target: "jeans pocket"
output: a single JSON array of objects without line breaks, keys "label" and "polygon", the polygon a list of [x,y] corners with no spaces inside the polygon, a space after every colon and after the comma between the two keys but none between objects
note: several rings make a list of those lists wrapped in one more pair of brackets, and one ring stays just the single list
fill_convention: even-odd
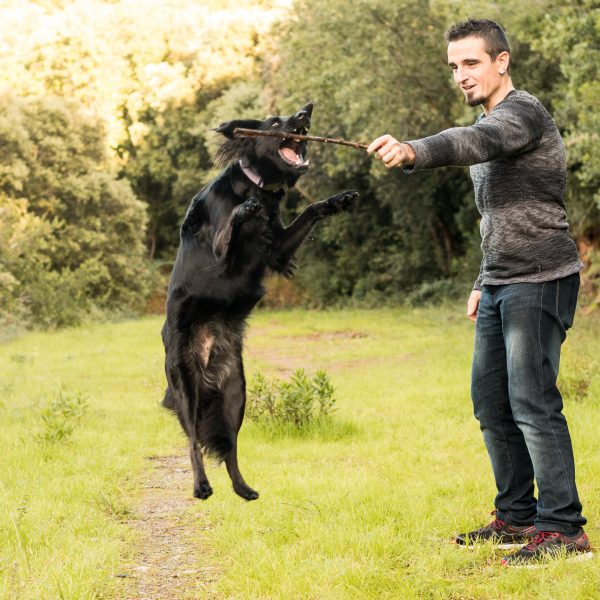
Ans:
[{"label": "jeans pocket", "polygon": [[572,327],[574,320],[580,283],[580,277],[579,272],[561,279],[557,280],[556,315],[561,322],[565,331]]}]

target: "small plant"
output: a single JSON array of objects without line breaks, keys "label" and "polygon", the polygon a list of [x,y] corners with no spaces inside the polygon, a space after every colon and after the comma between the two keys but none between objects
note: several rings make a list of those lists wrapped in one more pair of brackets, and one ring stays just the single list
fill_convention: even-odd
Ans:
[{"label": "small plant", "polygon": [[325,371],[319,371],[310,379],[303,369],[298,369],[292,375],[289,381],[285,381],[277,379],[268,379],[260,373],[255,376],[248,387],[248,395],[246,411],[247,417],[254,421],[270,422],[291,424],[296,428],[301,429],[311,422],[330,415],[333,411],[335,404],[334,389]]},{"label": "small plant", "polygon": [[560,367],[560,374],[558,380],[558,387],[564,399],[576,402],[582,402],[587,398],[589,389],[592,384],[597,368],[597,361],[591,357],[581,352],[565,352]]},{"label": "small plant", "polygon": [[81,419],[87,408],[87,401],[79,391],[71,392],[61,389],[55,398],[46,403],[42,410],[41,416],[43,424],[43,430],[35,434],[36,441],[50,443],[64,441],[70,438],[76,425]]},{"label": "small plant", "polygon": [[96,497],[96,505],[104,512],[111,517],[120,521],[124,521],[134,514],[119,490],[107,490],[109,491],[100,490]]},{"label": "small plant", "polygon": [[558,386],[562,394],[566,399],[574,401],[581,401],[585,399],[592,381],[595,370],[595,366],[592,360],[588,357],[581,355],[573,355],[565,353],[565,357],[561,366],[561,370],[558,383]]}]

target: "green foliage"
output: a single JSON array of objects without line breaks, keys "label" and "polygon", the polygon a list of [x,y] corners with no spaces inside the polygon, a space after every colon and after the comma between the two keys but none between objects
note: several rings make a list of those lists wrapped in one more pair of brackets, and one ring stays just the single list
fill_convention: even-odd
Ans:
[{"label": "green foliage", "polygon": [[[207,181],[212,166],[205,144],[215,121],[201,119],[207,104],[254,67],[259,42],[279,11],[268,1],[260,0],[242,9],[228,0],[158,2],[151,11],[143,1],[105,3],[101,0],[40,3],[26,0],[5,2],[0,25],[0,91],[8,89],[23,100],[7,96],[0,99],[0,190],[3,202],[20,201],[22,236],[35,247],[36,257],[13,253],[13,247],[0,246],[1,325],[61,326],[78,322],[91,310],[141,311],[154,279],[146,259],[146,242],[151,256],[173,257],[178,238],[178,223],[193,194]],[[44,235],[40,242],[32,239],[39,224],[32,217],[43,219]],[[237,85],[233,104],[244,103],[243,85]],[[3,236],[12,238],[16,232],[4,225]]]},{"label": "green foliage", "polygon": [[[287,111],[307,98],[314,100],[313,129],[320,133],[367,141],[388,132],[402,139],[412,139],[434,133],[454,124],[452,111],[456,96],[443,65],[445,54],[443,15],[427,2],[416,0],[401,5],[387,0],[351,2],[305,0],[295,4],[294,18],[289,21],[278,40],[282,63],[274,79],[283,91]],[[388,172],[377,162],[348,148],[317,147],[314,143],[310,150],[313,164],[319,165],[300,183],[303,194],[313,201],[344,188],[355,188],[361,191],[360,205],[353,214],[321,223],[315,231],[315,241],[303,249],[298,280],[315,304],[328,304],[340,299],[366,300],[379,296],[398,302],[410,290],[423,282],[452,276],[452,259],[463,251],[464,235],[457,224],[457,214],[467,202],[471,202],[465,169],[450,169],[407,176],[398,170]],[[468,224],[467,233],[476,226],[473,218]],[[313,55],[316,47],[320,49],[318,63]]]},{"label": "green foliage", "polygon": [[[517,1],[496,5],[481,1],[443,2],[412,1],[401,5],[388,0],[349,2],[303,0],[295,3],[294,16],[283,28],[278,49],[283,61],[275,76],[276,89],[283,90],[286,108],[292,108],[309,93],[316,102],[314,123],[319,132],[368,141],[387,131],[401,139],[420,138],[451,126],[471,124],[480,110],[467,107],[445,68],[444,30],[453,22],[473,16],[493,18],[504,24],[512,44],[512,73],[516,86],[538,95],[556,117],[569,149],[571,179],[568,200],[574,232],[579,235],[600,221],[593,182],[599,182],[589,145],[597,141],[598,115],[592,96],[597,97],[597,60],[593,60],[599,44],[597,11],[590,10],[593,2],[558,3],[550,0],[535,3],[524,11]],[[303,194],[313,201],[334,190],[352,187],[361,189],[362,205],[351,218],[331,220],[318,226],[313,244],[305,248],[298,280],[314,304],[326,304],[350,298],[371,303],[375,297],[397,302],[409,294],[447,299],[445,280],[456,279],[466,295],[476,275],[481,254],[472,241],[479,239],[478,218],[465,169],[446,169],[406,176],[396,170],[388,172],[379,164],[346,149],[313,146],[310,151],[319,169],[302,180]],[[319,47],[319,62],[315,65],[313,49]]]},{"label": "green foliage", "polygon": [[592,184],[598,189],[600,174],[600,159],[596,150],[600,128],[600,113],[595,109],[600,92],[600,19],[598,15],[598,3],[594,0],[586,0],[555,3],[552,11],[545,15],[541,27],[541,34],[534,44],[547,61],[560,65],[560,77],[557,82],[553,104],[556,111],[557,120],[563,124],[571,165],[579,165],[578,176],[584,184]]},{"label": "green foliage", "polygon": [[145,207],[134,195],[126,182],[118,180],[108,165],[102,124],[96,119],[86,115],[77,104],[56,98],[27,100],[5,95],[0,98],[0,207],[3,217],[0,223],[0,277],[5,284],[0,291],[2,302],[0,318],[23,321],[44,326],[58,326],[76,323],[95,306],[104,309],[138,309],[143,305],[150,281],[143,240],[146,223]]},{"label": "green foliage", "polygon": [[[410,0],[402,4],[388,0],[296,0],[286,11],[276,0],[253,0],[240,5],[232,0],[157,0],[149,11],[144,0],[47,2],[5,1],[0,24],[0,90],[9,89],[17,96],[0,99],[0,210],[12,213],[0,227],[0,318],[3,324],[63,325],[76,322],[92,309],[140,310],[154,278],[143,255],[170,262],[178,245],[178,226],[191,198],[215,173],[210,159],[218,140],[211,130],[226,119],[289,112],[309,100],[315,102],[313,133],[366,141],[387,132],[401,139],[415,139],[454,125],[472,124],[479,109],[467,108],[446,67],[444,31],[452,22],[474,16],[496,19],[505,27],[512,47],[512,76],[516,86],[537,95],[552,113],[566,141],[569,165],[568,206],[572,232],[595,243],[600,233],[600,163],[598,159],[600,27],[596,0],[541,0],[525,5],[517,0],[495,3],[479,0]],[[306,205],[343,189],[358,188],[363,198],[355,212],[318,224],[311,241],[299,252],[298,293],[315,307],[339,303],[392,304],[409,297],[446,298],[448,279],[456,280],[466,295],[479,268],[478,218],[466,169],[445,169],[408,175],[389,170],[357,150],[312,144],[312,170],[286,198],[285,219],[289,221]],[[17,238],[30,248],[31,261],[5,242]]]},{"label": "green foliage", "polygon": [[312,379],[308,377],[303,369],[297,369],[291,376],[289,381],[274,379],[268,379],[260,373],[256,374],[248,387],[246,413],[249,419],[260,422],[271,422],[277,424],[289,424],[298,429],[303,429],[313,422],[331,415],[335,408],[334,389],[326,372],[321,370],[317,371]]},{"label": "green foliage", "polygon": [[87,399],[78,391],[71,392],[61,389],[56,396],[46,403],[41,412],[42,426],[42,430],[34,436],[37,441],[43,443],[50,443],[63,442],[67,440],[71,437],[76,426],[80,421],[88,407]]},{"label": "green foliage", "polygon": [[452,300],[460,298],[465,295],[465,285],[455,279],[441,279],[431,282],[425,282],[408,294],[406,298],[407,303],[415,307],[439,304],[443,300]]}]

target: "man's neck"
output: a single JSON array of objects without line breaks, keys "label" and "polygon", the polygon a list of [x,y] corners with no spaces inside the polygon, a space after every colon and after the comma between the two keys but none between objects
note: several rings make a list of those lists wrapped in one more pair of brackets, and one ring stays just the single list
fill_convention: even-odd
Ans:
[{"label": "man's neck", "polygon": [[507,76],[505,81],[504,81],[499,89],[493,94],[482,104],[482,108],[487,116],[501,101],[505,99],[510,92],[515,89],[509,76]]}]

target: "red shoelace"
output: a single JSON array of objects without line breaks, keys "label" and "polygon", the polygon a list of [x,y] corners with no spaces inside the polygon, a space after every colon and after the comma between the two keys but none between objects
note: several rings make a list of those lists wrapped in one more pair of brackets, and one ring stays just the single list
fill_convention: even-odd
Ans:
[{"label": "red shoelace", "polygon": [[525,546],[525,549],[529,551],[535,551],[536,547],[548,540],[554,539],[560,536],[560,534],[556,532],[551,532],[543,531],[539,532],[531,542]]},{"label": "red shoelace", "polygon": [[[505,525],[504,521],[496,517],[488,526],[488,527],[498,531]],[[490,513],[492,516],[496,516],[496,512],[495,510]]]}]

